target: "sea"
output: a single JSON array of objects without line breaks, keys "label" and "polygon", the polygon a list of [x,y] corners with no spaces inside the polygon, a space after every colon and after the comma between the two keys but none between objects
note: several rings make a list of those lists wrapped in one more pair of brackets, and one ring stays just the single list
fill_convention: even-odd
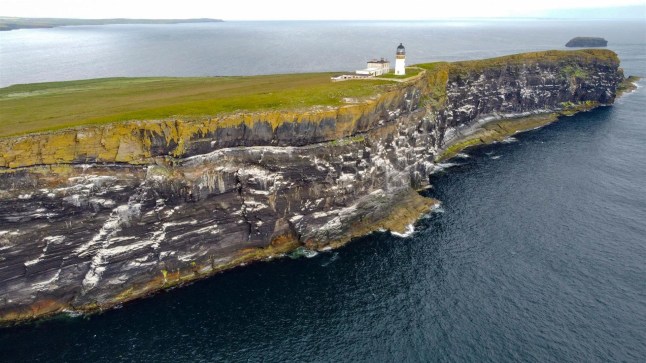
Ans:
[{"label": "sea", "polygon": [[[0,362],[645,362],[646,354],[646,81],[639,81],[637,90],[618,99],[614,105],[560,119],[554,124],[514,136],[497,144],[470,149],[444,164],[445,168],[431,177],[432,187],[423,193],[441,200],[441,206],[416,222],[407,235],[374,232],[336,250],[275,259],[241,267],[98,314],[87,316],[66,316],[0,329]],[[78,26],[0,32],[0,87],[23,83],[124,76],[219,76],[302,72],[347,71],[363,68],[368,58],[392,58],[400,41],[407,48],[407,64],[484,58],[529,51],[560,49],[574,36],[600,36],[608,39],[608,48],[617,52],[627,75],[646,76],[646,20],[626,21],[592,20],[490,19],[411,22],[230,22],[203,24]]]}]

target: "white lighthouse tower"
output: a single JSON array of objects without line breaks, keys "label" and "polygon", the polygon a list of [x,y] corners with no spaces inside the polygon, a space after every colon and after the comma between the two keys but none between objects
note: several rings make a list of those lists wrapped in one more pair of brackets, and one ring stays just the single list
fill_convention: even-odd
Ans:
[{"label": "white lighthouse tower", "polygon": [[396,54],[395,71],[395,75],[405,75],[405,49],[402,43],[401,42],[397,48]]}]

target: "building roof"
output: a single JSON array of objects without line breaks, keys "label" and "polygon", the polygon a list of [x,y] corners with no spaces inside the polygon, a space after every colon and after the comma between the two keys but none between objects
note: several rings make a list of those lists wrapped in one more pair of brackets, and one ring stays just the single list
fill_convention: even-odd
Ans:
[{"label": "building roof", "polygon": [[390,63],[389,61],[384,59],[384,58],[379,59],[381,60],[374,59],[367,62],[370,63],[378,63],[382,64],[386,63]]}]

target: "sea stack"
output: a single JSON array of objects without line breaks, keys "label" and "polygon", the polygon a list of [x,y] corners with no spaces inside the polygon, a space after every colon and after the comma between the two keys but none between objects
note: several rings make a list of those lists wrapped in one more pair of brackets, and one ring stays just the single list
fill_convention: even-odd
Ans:
[{"label": "sea stack", "polygon": [[606,47],[608,42],[604,38],[598,37],[575,37],[566,43],[565,47]]}]

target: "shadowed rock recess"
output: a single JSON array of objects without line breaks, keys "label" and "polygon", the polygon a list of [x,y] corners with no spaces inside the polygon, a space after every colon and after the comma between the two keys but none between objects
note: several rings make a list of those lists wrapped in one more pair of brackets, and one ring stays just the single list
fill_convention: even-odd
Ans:
[{"label": "shadowed rock recess", "polygon": [[438,202],[421,196],[415,191],[427,185],[441,155],[475,144],[459,144],[488,124],[504,120],[508,124],[494,131],[499,136],[536,126],[517,117],[568,111],[572,112],[612,103],[623,76],[616,54],[604,49],[567,52],[539,52],[480,61],[424,64],[425,76],[361,102],[340,107],[230,115],[205,119],[133,121],[0,139],[0,319],[7,323],[67,311],[95,311],[251,261],[287,253],[300,247],[323,249],[336,246],[377,229],[401,231]]}]

